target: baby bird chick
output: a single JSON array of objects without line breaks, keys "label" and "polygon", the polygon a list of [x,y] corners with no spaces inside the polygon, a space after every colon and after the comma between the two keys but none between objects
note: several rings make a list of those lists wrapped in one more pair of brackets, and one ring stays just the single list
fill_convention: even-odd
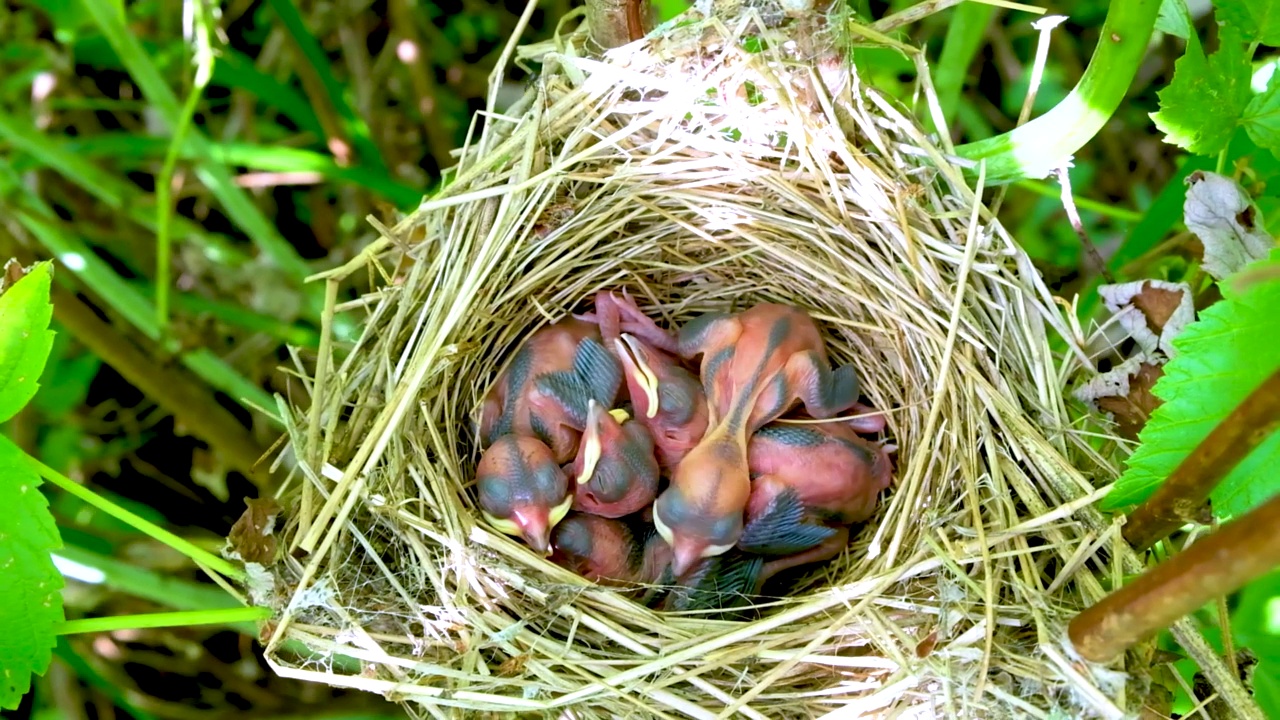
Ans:
[{"label": "baby bird chick", "polygon": [[513,434],[538,438],[549,447],[556,462],[562,464],[574,457],[581,432],[585,426],[589,400],[593,400],[607,407],[614,405],[622,382],[621,370],[616,359],[601,344],[597,328],[593,324],[566,318],[533,334],[519,349],[510,366],[499,378],[482,405],[479,426],[481,441],[486,447],[502,435]]},{"label": "baby bird chick", "polygon": [[739,549],[764,555],[788,555],[810,549],[836,533],[836,527],[865,521],[873,512],[880,492],[887,488],[891,480],[892,469],[888,454],[881,446],[863,439],[845,422],[817,424],[770,424],[755,433],[749,442],[749,467],[753,476],[751,495],[746,508],[744,533],[738,542]]},{"label": "baby bird chick", "polygon": [[573,512],[569,514],[556,528],[552,535],[553,561],[591,581],[606,585],[624,585],[653,583],[658,581],[670,564],[670,554],[664,543],[652,531],[636,530],[622,520],[604,518],[589,514]]},{"label": "baby bird chick", "polygon": [[535,438],[508,434],[498,437],[483,454],[477,466],[478,497],[483,516],[499,531],[522,538],[536,551],[545,554],[549,551],[551,529],[566,516],[573,501],[568,479],[545,443]]},{"label": "baby bird chick", "polygon": [[853,366],[831,369],[817,324],[806,312],[794,307],[764,303],[734,315],[706,315],[687,324],[678,335],[679,354],[686,359],[702,356],[701,379],[711,415],[705,436],[673,470],[669,488],[657,497],[654,508],[655,527],[673,547],[675,572],[680,575],[689,571],[700,559],[724,553],[736,545],[743,531],[743,515],[751,490],[747,453],[748,438],[758,429],[800,403],[815,417],[828,418],[853,406],[859,396],[859,386]]},{"label": "baby bird chick", "polygon": [[625,410],[617,409],[608,411],[591,399],[586,424],[576,459],[570,467],[570,474],[574,479],[574,509],[607,518],[617,518],[634,513],[651,504],[656,494],[659,480],[659,467],[654,455],[654,443],[645,427],[631,419]]}]

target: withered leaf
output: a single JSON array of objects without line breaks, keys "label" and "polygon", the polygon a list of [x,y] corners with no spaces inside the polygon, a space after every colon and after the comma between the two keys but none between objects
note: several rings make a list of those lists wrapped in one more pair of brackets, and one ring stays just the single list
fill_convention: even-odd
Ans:
[{"label": "withered leaf", "polygon": [[10,259],[5,264],[3,270],[3,274],[0,278],[0,294],[2,294],[10,287],[27,274],[28,269],[23,267],[16,259]]},{"label": "withered leaf", "polygon": [[269,565],[274,562],[278,546],[276,531],[276,521],[281,508],[274,498],[267,498],[246,499],[246,510],[233,526],[228,536],[230,547],[227,557],[237,558],[246,563]]},{"label": "withered leaf", "polygon": [[1247,192],[1232,178],[1211,172],[1195,171],[1186,180],[1189,187],[1184,205],[1184,220],[1188,229],[1200,239],[1204,249],[1203,268],[1216,279],[1222,280],[1253,261],[1263,259],[1276,244],[1266,231],[1261,214]]},{"label": "withered leaf", "polygon": [[1190,287],[1184,283],[1174,283],[1158,280],[1141,280],[1115,285],[1105,285],[1099,288],[1099,293],[1107,307],[1114,315],[1116,320],[1135,341],[1145,354],[1162,354],[1166,359],[1175,355],[1172,341],[1182,329],[1196,317]]},{"label": "withered leaf", "polygon": [[1163,363],[1149,357],[1141,355],[1130,359],[1106,373],[1099,374],[1075,391],[1076,397],[1111,415],[1121,436],[1135,440],[1152,413],[1162,402],[1151,393],[1151,389],[1163,374]]}]

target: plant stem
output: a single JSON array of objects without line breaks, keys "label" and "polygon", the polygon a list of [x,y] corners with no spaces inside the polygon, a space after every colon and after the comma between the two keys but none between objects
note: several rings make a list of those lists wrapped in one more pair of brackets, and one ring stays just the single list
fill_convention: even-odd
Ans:
[{"label": "plant stem", "polygon": [[205,0],[189,0],[185,5],[186,10],[194,14],[191,20],[196,68],[193,86],[180,111],[155,189],[157,218],[156,231],[156,320],[162,331],[169,326],[169,298],[171,279],[171,251],[172,247],[171,226],[174,209],[171,202],[173,178],[180,149],[191,126],[198,103],[212,75],[214,62],[210,25]]},{"label": "plant stem", "polygon": [[652,2],[648,0],[587,0],[587,20],[590,30],[591,39],[602,48],[608,49],[620,46],[644,37],[654,27],[654,16]]},{"label": "plant stem", "polygon": [[1092,59],[1079,83],[1065,99],[1045,115],[1008,133],[959,147],[956,152],[962,157],[975,162],[986,160],[987,184],[1002,184],[1025,178],[1042,178],[1064,164],[1100,130],[1120,105],[1146,52],[1161,2],[1157,0],[1112,0]]},{"label": "plant stem", "polygon": [[257,607],[240,607],[227,609],[154,613],[92,618],[67,621],[55,627],[55,634],[59,635],[166,627],[175,627],[195,625],[227,624],[265,620],[270,617],[272,612],[269,608]]},{"label": "plant stem", "polygon": [[102,573],[101,586],[160,604],[169,609],[184,611],[223,609],[240,606],[236,599],[217,587],[162,572],[141,567],[119,559],[90,551],[70,542],[64,536],[64,545],[52,553],[57,556]]},{"label": "plant stem", "polygon": [[[14,451],[28,458],[42,478],[110,516],[122,521],[190,558],[194,561],[233,579],[242,581],[245,577],[243,571],[226,560],[207,551],[95,493],[59,473],[35,458],[29,456],[19,448],[13,446]],[[7,437],[0,436],[0,442],[14,445]]]},{"label": "plant stem", "polygon": [[1280,534],[1274,530],[1280,522],[1280,497],[1276,497],[1199,540],[1190,547],[1076,616],[1068,627],[1069,637],[1081,656],[1093,662],[1107,662],[1137,642],[1201,607],[1215,597],[1228,594],[1280,565]]},{"label": "plant stem", "polygon": [[1177,529],[1195,516],[1219,482],[1255,448],[1280,426],[1280,370],[1276,370],[1206,436],[1182,462],[1151,497],[1131,513],[1124,528],[1124,536],[1136,550],[1145,550]]}]

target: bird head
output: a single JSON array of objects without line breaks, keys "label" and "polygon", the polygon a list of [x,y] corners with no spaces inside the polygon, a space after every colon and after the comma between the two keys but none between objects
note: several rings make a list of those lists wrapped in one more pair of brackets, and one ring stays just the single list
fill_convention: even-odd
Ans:
[{"label": "bird head", "polygon": [[655,500],[653,517],[656,530],[671,548],[672,556],[672,568],[676,576],[684,575],[703,559],[723,554],[733,548],[743,530],[743,515],[741,507],[726,512],[707,507],[689,499],[677,487],[670,487]]},{"label": "bird head", "polygon": [[550,448],[535,438],[505,435],[498,438],[482,456],[477,468],[478,497],[483,516],[499,531],[521,537],[536,551],[545,554],[549,551],[551,529],[567,514],[574,498],[569,491],[567,476],[554,461]]}]

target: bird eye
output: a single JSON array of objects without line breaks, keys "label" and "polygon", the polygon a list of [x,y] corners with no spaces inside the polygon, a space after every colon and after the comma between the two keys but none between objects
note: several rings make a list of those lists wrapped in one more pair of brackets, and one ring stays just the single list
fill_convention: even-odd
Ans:
[{"label": "bird eye", "polygon": [[709,538],[713,540],[722,540],[726,542],[730,545],[735,544],[729,540],[736,540],[735,535],[740,530],[742,523],[742,518],[740,513],[733,513],[726,517],[723,517],[715,521],[711,526],[709,534]]},{"label": "bird eye", "polygon": [[498,509],[510,507],[512,502],[512,491],[511,484],[498,477],[487,476],[479,478],[478,485],[478,492],[479,500],[482,506]]}]

